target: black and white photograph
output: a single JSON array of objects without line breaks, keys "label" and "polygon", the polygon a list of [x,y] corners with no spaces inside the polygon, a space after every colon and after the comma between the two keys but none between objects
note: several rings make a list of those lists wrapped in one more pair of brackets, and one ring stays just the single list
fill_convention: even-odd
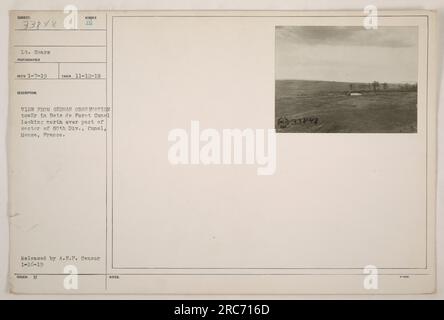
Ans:
[{"label": "black and white photograph", "polygon": [[142,308],[151,319],[158,309],[161,319],[248,317],[280,319],[300,311],[291,300],[343,300],[444,299],[444,228],[444,170],[439,170],[443,154],[444,88],[444,0],[374,1],[264,1],[235,4],[225,0],[210,5],[201,0],[165,5],[139,0],[116,1],[80,0],[67,3],[44,0],[27,7],[23,1],[0,1],[0,13],[4,27],[0,29],[0,88],[0,207],[0,300],[145,300],[157,302]]},{"label": "black and white photograph", "polygon": [[275,126],[277,132],[298,133],[417,133],[418,32],[417,27],[380,27],[376,29],[366,29],[362,26],[276,26],[275,33],[276,38],[275,85]]}]

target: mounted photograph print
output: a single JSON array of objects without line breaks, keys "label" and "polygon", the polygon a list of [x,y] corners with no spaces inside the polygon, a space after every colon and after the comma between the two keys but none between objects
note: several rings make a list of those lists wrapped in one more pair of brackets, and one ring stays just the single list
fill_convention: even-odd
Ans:
[{"label": "mounted photograph print", "polygon": [[368,30],[360,26],[276,26],[276,86],[275,111],[277,132],[370,133],[417,133],[418,27],[382,27]]},{"label": "mounted photograph print", "polygon": [[18,294],[137,294],[277,296],[295,294],[427,294],[435,291],[436,115],[436,13],[429,11],[380,11],[370,19],[366,12],[232,11],[14,11],[10,12],[8,145],[10,253],[9,291]]}]

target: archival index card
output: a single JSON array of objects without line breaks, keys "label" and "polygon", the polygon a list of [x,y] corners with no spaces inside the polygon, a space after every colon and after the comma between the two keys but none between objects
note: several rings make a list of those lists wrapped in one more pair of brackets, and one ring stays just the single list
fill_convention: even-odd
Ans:
[{"label": "archival index card", "polygon": [[158,11],[88,11],[14,11],[10,12],[9,205],[11,240],[10,263],[10,291],[17,293],[130,293],[171,294],[432,293],[435,288],[435,199],[436,114],[435,15],[427,11],[380,12],[371,25],[363,12],[221,11],[178,12]]}]

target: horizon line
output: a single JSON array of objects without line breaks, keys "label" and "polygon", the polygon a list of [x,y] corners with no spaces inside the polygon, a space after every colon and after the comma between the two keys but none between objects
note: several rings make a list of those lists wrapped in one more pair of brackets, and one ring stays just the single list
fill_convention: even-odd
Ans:
[{"label": "horizon line", "polygon": [[357,83],[368,84],[373,82],[376,81],[380,83],[395,84],[411,84],[413,83],[417,85],[418,81],[397,81],[399,82],[383,81],[374,80],[368,81],[360,81],[362,80],[356,81],[347,81],[333,80],[329,80],[309,79],[303,79],[285,78],[275,78],[275,81],[315,81],[330,82],[349,83]]}]

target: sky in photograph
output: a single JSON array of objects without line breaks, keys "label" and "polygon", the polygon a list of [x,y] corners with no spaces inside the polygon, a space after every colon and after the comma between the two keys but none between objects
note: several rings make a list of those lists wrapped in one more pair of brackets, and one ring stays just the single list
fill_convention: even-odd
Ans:
[{"label": "sky in photograph", "polygon": [[276,26],[276,79],[320,80],[329,81],[356,82],[370,82],[375,81],[391,83],[408,82],[417,82],[418,56],[418,32],[417,27],[381,27],[377,29],[367,30],[362,27],[302,26]]}]

